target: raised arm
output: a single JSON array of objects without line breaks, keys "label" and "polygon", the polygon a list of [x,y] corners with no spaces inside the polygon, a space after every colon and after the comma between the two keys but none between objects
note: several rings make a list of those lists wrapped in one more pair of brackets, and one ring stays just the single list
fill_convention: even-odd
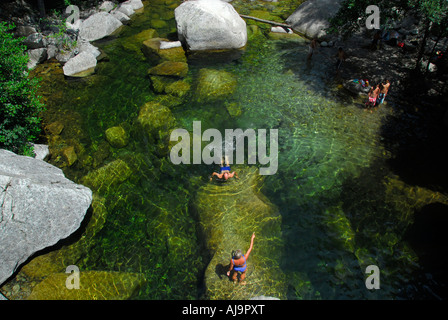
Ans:
[{"label": "raised arm", "polygon": [[253,247],[253,243],[255,236],[255,232],[252,234],[250,246],[247,252],[246,253],[245,257],[246,259],[247,260],[251,252]]}]

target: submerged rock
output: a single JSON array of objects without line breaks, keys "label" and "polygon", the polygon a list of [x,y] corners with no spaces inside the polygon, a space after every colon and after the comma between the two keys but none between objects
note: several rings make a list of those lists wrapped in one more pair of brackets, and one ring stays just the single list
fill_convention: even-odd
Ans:
[{"label": "submerged rock", "polygon": [[128,299],[134,296],[146,281],[143,275],[138,273],[128,273],[105,271],[80,271],[79,289],[67,289],[66,284],[68,274],[64,273],[56,273],[49,276],[37,285],[36,285],[28,298],[30,300],[123,300]]},{"label": "submerged rock", "polygon": [[100,193],[107,192],[109,188],[116,184],[121,183],[125,181],[130,177],[132,173],[131,169],[125,161],[121,159],[117,159],[89,173],[84,177],[80,180],[83,184],[89,186],[93,190]]},{"label": "submerged rock", "polygon": [[169,108],[157,102],[152,101],[145,104],[140,110],[139,115],[137,120],[147,133],[155,139],[164,137],[169,134],[169,129],[173,128],[176,122],[176,121]]},{"label": "submerged rock", "polygon": [[132,36],[125,39],[122,45],[125,49],[133,51],[139,55],[143,56],[142,49],[142,43],[144,43],[149,40],[158,36],[157,30],[153,29],[147,29],[142,31],[137,34]]},{"label": "submerged rock", "polygon": [[122,148],[126,146],[129,142],[129,134],[120,126],[116,126],[108,129],[107,129],[105,133],[107,141],[114,147],[118,148]]},{"label": "submerged rock", "polygon": [[204,68],[199,71],[198,82],[196,90],[197,98],[199,101],[203,100],[205,101],[221,99],[228,96],[232,95],[236,88],[237,83],[236,78],[234,75],[226,71]]},{"label": "submerged rock", "polygon": [[0,284],[16,271],[16,269],[32,255],[40,250],[55,244],[60,240],[66,238],[78,229],[92,201],[92,193],[88,188],[76,184],[65,178],[62,170],[42,161],[30,157],[20,156],[5,150],[0,150],[0,201],[3,205],[1,206],[0,237]]},{"label": "submerged rock", "polygon": [[145,56],[148,60],[155,63],[159,63],[162,61],[170,61],[185,62],[187,61],[185,53],[183,47],[178,45],[178,42],[171,42],[166,39],[162,38],[152,38],[144,41],[141,49]]},{"label": "submerged rock", "polygon": [[[286,279],[279,266],[282,246],[281,233],[281,217],[276,207],[265,197],[260,193],[260,189],[263,177],[259,175],[256,167],[236,169],[241,179],[215,185],[211,183],[207,184],[198,191],[196,205],[205,238],[207,249],[212,253],[212,257],[204,275],[207,299],[248,299],[262,295],[283,299],[286,299]],[[247,265],[246,285],[236,285],[226,276],[229,266],[232,250],[240,249],[245,253],[249,247],[251,235],[254,231],[256,235],[253,250],[248,260]]]},{"label": "submerged rock", "polygon": [[178,77],[183,78],[187,76],[188,70],[188,64],[184,62],[168,61],[164,61],[156,66],[148,70],[149,75],[164,76]]},{"label": "submerged rock", "polygon": [[174,10],[179,40],[184,43],[191,50],[237,49],[244,47],[247,41],[247,35],[246,24],[236,11],[231,4],[218,0],[199,0],[195,1],[188,1],[184,2]]}]

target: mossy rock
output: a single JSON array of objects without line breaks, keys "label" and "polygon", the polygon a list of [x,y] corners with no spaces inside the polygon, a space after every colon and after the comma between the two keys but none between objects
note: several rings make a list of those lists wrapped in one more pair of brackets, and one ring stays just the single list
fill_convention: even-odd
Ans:
[{"label": "mossy rock", "polygon": [[166,87],[173,83],[177,81],[177,79],[176,78],[160,76],[150,76],[151,83],[153,90],[157,93],[165,93],[165,91]]},{"label": "mossy rock", "polygon": [[157,76],[152,76],[150,77],[152,85],[154,91],[158,93],[165,93],[177,97],[181,98],[185,96],[189,91],[191,86],[187,81],[183,80],[178,80],[174,78],[169,77]]},{"label": "mossy rock", "polygon": [[47,133],[47,134],[54,135],[59,135],[62,131],[64,128],[64,124],[58,121],[56,121],[49,124],[44,128]]},{"label": "mossy rock", "polygon": [[263,33],[260,29],[258,25],[251,24],[253,25],[247,25],[247,33],[248,39],[252,39],[258,37],[264,37]]},{"label": "mossy rock", "polygon": [[199,74],[197,82],[196,93],[198,101],[211,101],[221,99],[232,95],[236,89],[237,83],[236,77],[232,74],[226,71],[204,68],[199,71]]},{"label": "mossy rock", "polygon": [[71,166],[77,161],[78,157],[76,153],[75,148],[74,146],[67,146],[69,147],[65,147],[62,151],[62,154],[68,166]]},{"label": "mossy rock", "polygon": [[159,35],[155,29],[147,29],[137,34],[127,38],[123,39],[122,46],[126,49],[135,52],[143,57],[141,49],[142,43],[150,39],[155,38]]},{"label": "mossy rock", "polygon": [[130,167],[125,161],[121,159],[117,159],[97,169],[90,172],[80,180],[82,184],[89,187],[93,192],[98,192],[102,193],[108,191],[109,188],[117,184],[121,183],[125,181],[132,175],[132,171]]},{"label": "mossy rock", "polygon": [[169,130],[173,128],[176,122],[176,121],[170,109],[167,107],[157,102],[151,101],[142,106],[139,113],[137,120],[147,133],[151,136],[157,139],[163,138],[169,134]]},{"label": "mossy rock", "polygon": [[141,50],[147,59],[151,62],[155,63],[159,63],[163,61],[167,61],[188,62],[183,47],[176,47],[165,49],[160,49],[161,42],[169,42],[169,40],[164,38],[152,38],[154,39],[149,39],[143,42],[141,46]]},{"label": "mossy rock", "polygon": [[178,77],[183,78],[187,76],[188,70],[188,64],[184,62],[170,61],[164,61],[156,66],[149,69],[148,72],[149,75],[163,76]]},{"label": "mossy rock", "polygon": [[268,36],[268,39],[273,40],[277,40],[290,39],[304,42],[306,41],[304,38],[297,34],[293,33],[289,33],[273,32],[269,32],[267,36]]},{"label": "mossy rock", "polygon": [[154,19],[150,21],[151,28],[152,27],[157,29],[161,29],[167,27],[167,25],[168,25],[166,21],[159,19]]},{"label": "mossy rock", "polygon": [[166,86],[165,91],[168,95],[169,94],[179,97],[183,97],[189,92],[190,88],[190,84],[184,80],[179,80]]},{"label": "mossy rock", "polygon": [[[254,167],[234,167],[241,179],[218,184],[209,183],[198,190],[196,201],[196,206],[206,242],[206,247],[213,255],[205,273],[206,295],[208,299],[248,299],[261,295],[285,299],[287,288],[286,278],[280,268],[281,251],[283,244],[281,238],[281,217],[277,209],[260,191],[263,179],[258,173],[258,169]],[[240,249],[246,252],[250,243],[250,237],[254,231],[256,235],[253,250],[247,262],[246,285],[234,284],[226,275],[230,262],[232,250]]]},{"label": "mossy rock", "polygon": [[237,103],[235,102],[231,102],[233,103],[226,103],[225,107],[226,107],[227,110],[231,117],[237,117],[241,115],[242,114],[242,110],[241,106]]},{"label": "mossy rock", "polygon": [[169,94],[164,94],[166,95],[158,95],[153,101],[161,104],[168,107],[169,108],[173,108],[182,105],[184,101],[183,99]]},{"label": "mossy rock", "polygon": [[125,129],[120,126],[116,126],[114,127],[108,128],[105,133],[107,141],[114,147],[117,148],[122,148],[126,146],[129,142],[129,135],[125,130]]},{"label": "mossy rock", "polygon": [[144,275],[137,273],[128,273],[101,271],[80,271],[79,276],[79,288],[68,289],[66,286],[67,277],[71,274],[61,273],[56,273],[49,276],[37,285],[36,285],[27,300],[124,300],[129,299],[136,295],[141,287],[146,281]]}]

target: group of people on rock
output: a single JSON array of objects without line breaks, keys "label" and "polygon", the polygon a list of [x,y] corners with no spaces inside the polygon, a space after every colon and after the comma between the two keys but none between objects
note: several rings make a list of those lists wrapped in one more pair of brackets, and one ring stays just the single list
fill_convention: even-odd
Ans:
[{"label": "group of people on rock", "polygon": [[388,93],[390,87],[390,83],[389,79],[379,83],[371,86],[369,91],[368,94],[368,101],[365,103],[367,107],[371,110],[371,113],[373,107],[381,105],[384,101]]}]

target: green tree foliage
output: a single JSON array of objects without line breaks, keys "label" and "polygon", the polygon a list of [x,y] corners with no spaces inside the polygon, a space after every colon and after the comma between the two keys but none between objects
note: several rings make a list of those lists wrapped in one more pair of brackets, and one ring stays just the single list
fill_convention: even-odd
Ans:
[{"label": "green tree foliage", "polygon": [[0,148],[6,149],[14,152],[18,154],[32,155],[32,148],[29,143],[35,140],[40,131],[40,122],[39,113],[45,109],[36,93],[38,88],[38,79],[29,79],[29,74],[27,66],[28,56],[24,53],[25,47],[22,43],[23,39],[18,39],[14,38],[10,31],[14,26],[2,22],[0,25]]},{"label": "green tree foliage", "polygon": [[383,27],[388,26],[390,22],[399,20],[408,15],[412,15],[418,18],[423,32],[423,37],[420,43],[416,66],[417,69],[423,56],[428,37],[432,34],[436,34],[439,38],[448,34],[448,0],[399,0],[395,1],[385,0],[374,1],[368,0],[344,0],[341,5],[340,9],[330,21],[330,32],[337,32],[346,37],[350,35],[364,25],[368,15],[365,9],[370,5],[377,5],[380,10],[380,25]]}]

